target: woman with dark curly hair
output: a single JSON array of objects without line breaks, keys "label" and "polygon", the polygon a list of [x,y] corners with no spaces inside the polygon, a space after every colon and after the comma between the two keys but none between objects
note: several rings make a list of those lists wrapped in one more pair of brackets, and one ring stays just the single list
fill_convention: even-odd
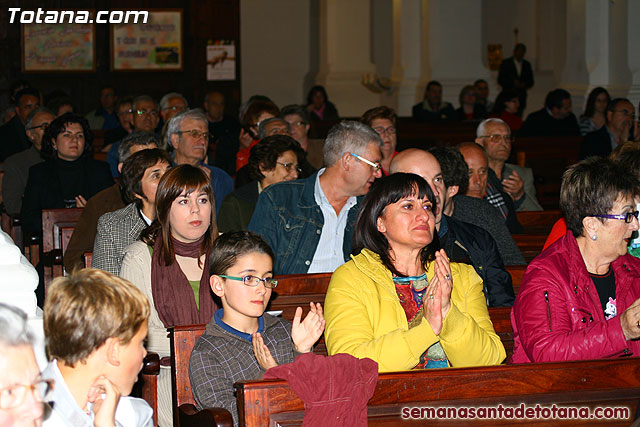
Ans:
[{"label": "woman with dark curly hair", "polygon": [[304,158],[304,152],[297,141],[289,136],[278,134],[264,138],[251,149],[248,166],[252,181],[226,196],[221,206],[218,221],[218,225],[221,232],[234,231],[246,231],[256,205],[259,193],[268,186],[283,181],[294,180],[298,178],[300,171],[300,165]]},{"label": "woman with dark curly hair", "polygon": [[107,163],[91,159],[93,135],[85,118],[72,113],[67,113],[55,119],[47,128],[42,141],[42,155],[49,159],[30,168],[21,211],[22,228],[25,232],[38,233],[42,231],[41,216],[43,209],[83,207],[88,199],[100,191],[112,185],[113,181]]}]

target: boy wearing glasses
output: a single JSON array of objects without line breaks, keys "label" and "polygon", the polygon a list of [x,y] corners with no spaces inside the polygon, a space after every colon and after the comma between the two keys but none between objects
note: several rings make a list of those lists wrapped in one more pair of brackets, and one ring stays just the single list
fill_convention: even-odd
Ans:
[{"label": "boy wearing glasses", "polygon": [[136,380],[146,353],[144,343],[147,333],[147,323],[150,310],[146,297],[135,287],[125,280],[98,269],[83,269],[66,277],[58,277],[49,287],[45,303],[43,319],[48,354],[52,359],[43,372],[43,379],[55,379],[56,387],[52,397],[51,414],[44,422],[43,426],[153,426],[153,411],[144,400],[128,397]]},{"label": "boy wearing glasses", "polygon": [[198,409],[220,407],[227,409],[234,417],[234,425],[238,425],[238,415],[233,383],[243,380],[261,379],[266,370],[279,364],[292,363],[298,354],[310,352],[313,345],[323,333],[325,323],[321,305],[310,303],[310,313],[301,322],[302,308],[298,307],[292,324],[285,320],[264,313],[273,289],[277,286],[277,281],[272,278],[273,251],[259,235],[244,231],[223,233],[213,244],[209,260],[210,286],[215,295],[221,299],[223,308],[217,311],[194,347],[189,364],[189,372],[193,393]]}]

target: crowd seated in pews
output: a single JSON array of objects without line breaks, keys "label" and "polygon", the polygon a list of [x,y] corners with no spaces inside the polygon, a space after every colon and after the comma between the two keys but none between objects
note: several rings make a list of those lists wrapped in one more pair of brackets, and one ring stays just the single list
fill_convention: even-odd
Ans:
[{"label": "crowd seated in pews", "polygon": [[[298,353],[313,351],[320,355],[347,353],[373,359],[382,371],[500,364],[511,357],[518,363],[639,354],[640,322],[636,261],[625,254],[628,232],[637,227],[632,200],[637,184],[626,183],[601,201],[561,199],[570,232],[538,258],[549,223],[531,225],[522,219],[550,203],[538,203],[532,170],[513,164],[511,128],[499,119],[446,125],[450,104],[442,102],[442,86],[435,81],[426,86],[425,100],[414,109],[425,118],[428,112],[439,125],[412,123],[385,106],[370,109],[359,119],[365,124],[346,122],[330,130],[321,159],[312,161],[310,134],[339,118],[324,89],[313,88],[306,111],[296,105],[279,109],[269,98],[257,96],[244,106],[243,128],[225,125],[226,132],[217,134],[225,98],[214,90],[205,99],[206,114],[188,109],[188,101],[176,91],[166,94],[158,104],[151,97],[119,98],[111,85],[101,88],[101,106],[88,115],[97,122],[98,148],[114,142],[123,173],[119,184],[106,183],[92,199],[82,189],[98,180],[83,177],[75,168],[61,169],[63,201],[86,208],[82,215],[92,221],[76,224],[70,247],[82,237],[92,241],[64,254],[74,258],[67,271],[80,267],[82,253],[93,250],[93,265],[131,280],[150,303],[148,348],[161,355],[157,391],[147,395],[162,426],[172,424],[169,329],[181,325],[209,323],[192,360],[194,398],[199,410],[213,405],[226,408],[237,423],[257,408],[243,399],[241,390],[253,390],[253,382],[233,382],[261,378],[267,368],[292,361]],[[5,179],[12,163],[26,161],[36,169],[52,163],[90,162],[93,174],[107,169],[92,159],[91,132],[81,117],[69,113],[55,120],[45,109],[36,109],[41,98],[28,91],[18,97],[18,113],[11,126],[22,125],[30,147],[5,161]],[[220,230],[229,232],[217,239],[216,214],[211,203],[218,209],[241,175],[236,167],[264,147],[271,149],[286,138],[289,150],[275,151],[274,162],[254,165],[264,178],[254,186],[253,228],[273,246],[275,254],[258,236],[236,232],[237,224]],[[281,320],[264,313],[278,273],[333,271],[315,302],[326,302],[327,329],[323,336],[323,308],[301,292],[288,300],[275,289],[272,307],[288,301]],[[522,227],[522,234],[510,235],[501,211],[482,198],[470,198],[466,189],[477,186],[477,164],[470,167],[453,143],[476,140],[465,147],[485,148],[484,169],[511,215]],[[634,107],[623,98],[592,114],[594,124],[617,135],[618,144],[639,134],[633,126]],[[580,139],[546,140],[524,139],[518,151],[526,151],[528,163],[569,152],[558,171],[577,160]],[[60,296],[61,283],[99,281],[127,288],[130,284],[86,270],[51,284],[44,315],[74,301],[71,295]],[[483,119],[490,108],[481,80],[461,91],[460,119]],[[310,211],[294,215],[278,197],[290,200],[293,186],[305,181],[268,185],[298,177],[298,168],[313,169],[328,166],[305,182]],[[549,128],[572,120],[570,100],[562,90],[551,91],[543,112]],[[95,347],[73,367],[60,353],[49,369],[59,382],[72,382],[101,350]],[[97,385],[111,404],[119,400],[110,393],[110,381],[125,395],[137,373],[141,342],[127,374]],[[133,153],[157,138],[132,130],[162,131],[163,146],[173,151],[172,158],[159,148]],[[572,222],[566,208],[570,203],[601,207]],[[452,371],[457,381],[469,372],[481,372],[493,382],[510,371],[474,369]],[[24,175],[27,167],[17,166],[25,181],[25,204],[30,207],[35,176]],[[552,258],[558,263],[584,258],[585,266],[559,267],[561,272],[550,272]],[[619,165],[615,176],[594,179],[610,186],[627,179]],[[38,228],[43,218],[25,214],[21,218],[24,229]],[[431,137],[446,142],[427,151],[400,148],[417,141],[423,149],[432,143]],[[395,384],[411,384],[423,374],[394,377]],[[615,166],[591,160],[598,173],[611,172]],[[577,270],[581,285],[593,283],[584,289],[567,284]],[[291,309],[297,305],[309,306],[307,318]],[[106,413],[98,403],[92,407],[97,420]],[[551,210],[544,221],[554,221],[561,213]],[[131,329],[131,336],[145,335],[142,326]],[[109,247],[104,243],[126,235],[126,239]],[[543,125],[524,125],[524,132],[541,129]],[[625,216],[624,220],[614,218],[598,219],[594,215]],[[58,335],[55,345],[64,345],[69,338]],[[40,146],[52,159],[40,161]],[[218,312],[210,288],[223,305]],[[517,299],[512,318],[508,317],[515,293]],[[13,192],[22,195],[22,189],[8,181]],[[295,231],[300,246],[293,245],[290,232]],[[141,136],[146,144],[126,145]],[[148,423],[150,413],[143,403],[144,422]],[[221,212],[220,221],[239,214]],[[43,186],[55,184],[53,179],[39,179]],[[231,241],[239,235],[250,247]],[[209,165],[229,166],[229,174]],[[32,377],[20,380],[36,389]],[[428,125],[440,130],[424,136]],[[589,162],[571,168],[574,173],[586,167]],[[287,255],[296,265],[282,266]],[[523,276],[525,259],[533,262]],[[181,165],[164,174],[171,162]],[[277,339],[271,336],[270,328],[278,327]],[[37,382],[44,394],[48,383]],[[73,403],[83,410],[86,401]],[[295,218],[307,220],[301,228]],[[61,230],[70,224],[55,224]]]}]

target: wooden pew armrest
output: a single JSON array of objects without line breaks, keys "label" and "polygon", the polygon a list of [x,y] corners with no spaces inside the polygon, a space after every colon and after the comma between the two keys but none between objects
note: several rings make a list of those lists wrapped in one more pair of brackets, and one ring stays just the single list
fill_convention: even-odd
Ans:
[{"label": "wooden pew armrest", "polygon": [[154,352],[148,352],[146,356],[143,360],[143,367],[141,373],[145,375],[159,375],[160,369],[160,359],[158,354]]},{"label": "wooden pew armrest", "polygon": [[42,258],[42,262],[44,266],[49,267],[53,267],[54,265],[58,266],[62,266],[63,262],[63,255],[61,249],[54,249],[50,251],[43,254]]},{"label": "wooden pew armrest", "polygon": [[206,408],[200,411],[199,412],[193,404],[184,404],[179,406],[179,422],[181,427],[207,427],[211,426],[222,427],[233,427],[233,419],[231,414],[225,408]]}]

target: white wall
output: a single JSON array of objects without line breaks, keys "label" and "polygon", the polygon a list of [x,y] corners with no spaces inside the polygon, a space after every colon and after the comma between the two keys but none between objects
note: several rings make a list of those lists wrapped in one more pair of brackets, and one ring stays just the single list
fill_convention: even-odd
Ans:
[{"label": "white wall", "polygon": [[[279,105],[304,102],[307,89],[317,81],[324,82],[339,93],[330,94],[343,114],[359,115],[364,105],[382,102],[397,107],[402,115],[410,115],[410,105],[422,96],[423,80],[440,79],[445,87],[445,98],[457,105],[458,89],[479,77],[490,81],[492,99],[498,95],[497,72],[487,70],[487,44],[502,44],[504,58],[511,56],[514,43],[514,27],[519,28],[518,41],[527,44],[527,57],[534,69],[535,85],[529,92],[527,113],[542,108],[546,93],[557,87],[566,87],[574,96],[574,113],[582,113],[584,97],[594,85],[603,84],[620,97],[629,94],[634,101],[640,98],[640,55],[634,45],[637,40],[637,23],[640,19],[639,0],[369,0],[369,9],[354,0],[240,0],[242,77],[242,100],[256,93],[267,95]],[[375,71],[382,77],[401,76],[400,89],[390,96],[364,93],[356,73]],[[398,7],[413,14],[399,17],[400,29],[394,27],[393,13]],[[328,4],[333,10],[323,22],[318,16]],[[332,49],[329,56],[320,51],[321,43]],[[335,25],[333,33],[336,37],[320,38]],[[394,63],[394,48],[405,53],[397,55]],[[594,69],[598,64],[605,67],[602,73]],[[355,45],[367,46],[363,49],[351,49]],[[351,72],[348,79],[343,76],[345,70]],[[412,64],[417,56],[421,65]],[[328,27],[321,30],[324,21]]]},{"label": "white wall", "polygon": [[241,48],[242,68],[241,72],[242,102],[246,101],[251,95],[260,94],[268,96],[280,107],[289,104],[302,103],[306,100],[305,81],[311,66],[310,37],[310,17],[312,0],[240,0]]}]

